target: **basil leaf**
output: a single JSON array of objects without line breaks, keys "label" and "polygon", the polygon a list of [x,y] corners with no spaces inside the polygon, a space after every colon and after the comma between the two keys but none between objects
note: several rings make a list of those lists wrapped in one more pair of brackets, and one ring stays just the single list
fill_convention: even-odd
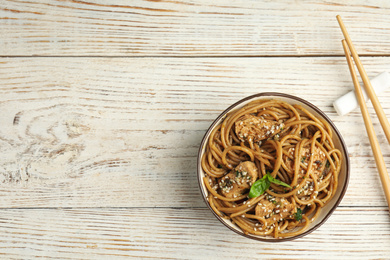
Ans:
[{"label": "basil leaf", "polygon": [[291,188],[291,186],[281,181],[274,178],[269,174],[266,175],[268,180],[273,183],[276,184],[286,187]]},{"label": "basil leaf", "polygon": [[294,214],[295,218],[295,220],[300,221],[302,218],[302,210],[299,208],[297,208],[297,213]]},{"label": "basil leaf", "polygon": [[251,186],[250,191],[248,196],[251,198],[253,198],[257,197],[261,195],[270,187],[271,183],[268,179],[266,174],[263,178],[258,180]]},{"label": "basil leaf", "polygon": [[271,183],[273,183],[286,187],[291,188],[291,186],[281,181],[274,178],[267,172],[267,173],[263,178],[258,180],[251,186],[250,191],[248,196],[251,198],[253,198],[257,197],[261,195],[270,187]]}]

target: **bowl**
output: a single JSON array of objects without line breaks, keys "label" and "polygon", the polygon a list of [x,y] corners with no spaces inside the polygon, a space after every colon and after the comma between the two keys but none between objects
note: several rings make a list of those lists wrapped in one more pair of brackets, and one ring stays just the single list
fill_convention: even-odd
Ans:
[{"label": "bowl", "polygon": [[[332,121],[317,107],[305,100],[288,94],[268,92],[266,93],[261,93],[246,97],[240,100],[229,107],[217,117],[208,129],[203,138],[199,149],[197,161],[197,173],[198,181],[201,193],[206,204],[218,220],[228,228],[238,234],[251,239],[267,242],[275,242],[290,241],[304,236],[314,231],[324,224],[335,210],[341,201],[346,191],[348,185],[349,179],[350,164],[346,145],[340,133]],[[205,152],[208,140],[213,130],[219,125],[220,125],[227,115],[229,113],[241,108],[251,102],[258,100],[267,100],[269,99],[283,101],[293,105],[297,104],[301,106],[317,117],[322,119],[328,123],[333,134],[332,138],[335,148],[339,149],[343,158],[339,173],[337,189],[334,196],[324,206],[315,220],[308,225],[304,232],[294,236],[279,238],[253,234],[245,232],[238,226],[229,219],[222,217],[214,211],[208,200],[209,192],[203,180],[205,173],[202,167],[202,157]]]}]

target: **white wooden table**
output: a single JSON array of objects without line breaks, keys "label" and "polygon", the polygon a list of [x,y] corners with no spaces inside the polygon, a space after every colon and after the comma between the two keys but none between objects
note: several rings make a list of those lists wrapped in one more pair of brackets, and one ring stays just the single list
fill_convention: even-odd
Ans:
[{"label": "white wooden table", "polygon": [[[0,259],[56,258],[61,259],[161,258],[168,259],[303,259],[390,259],[390,220],[384,196],[359,110],[342,117],[337,115],[331,104],[335,99],[353,88],[341,45],[342,36],[335,17],[338,13],[342,16],[370,78],[390,68],[390,3],[386,1],[254,1],[248,0],[190,1],[28,0],[0,0]],[[202,136],[215,117],[231,104],[248,95],[269,91],[288,93],[306,99],[320,108],[332,119],[344,137],[348,147],[351,164],[351,176],[348,190],[341,204],[327,222],[317,230],[303,238],[291,242],[272,244],[249,240],[230,231],[213,216],[201,198],[196,177],[196,158]],[[386,163],[390,166],[390,150],[378,121],[373,118]],[[390,89],[379,96],[386,113],[390,116]],[[370,113],[375,114],[369,103]]]}]

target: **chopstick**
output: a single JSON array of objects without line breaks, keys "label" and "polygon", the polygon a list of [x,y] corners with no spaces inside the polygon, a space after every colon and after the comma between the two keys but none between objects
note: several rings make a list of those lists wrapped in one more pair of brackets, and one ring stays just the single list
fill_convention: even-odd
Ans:
[{"label": "chopstick", "polygon": [[339,14],[336,17],[350,51],[355,62],[357,68],[364,84],[365,89],[368,96],[371,100],[376,113],[381,124],[386,137],[390,144],[390,124],[375,93],[368,77],[358,55],[344,24]]},{"label": "chopstick", "polygon": [[[389,209],[390,209],[390,180],[381,150],[373,127],[362,91],[352,60],[350,52],[350,49],[353,56],[355,52],[354,60],[357,68],[361,68],[359,71],[362,79],[365,78],[368,84],[363,81],[365,85],[370,87],[371,85],[362,65],[358,56],[356,52],[341,20],[340,16],[337,16],[337,18],[343,31],[344,35],[346,39],[341,41],[342,43],[355,90],[358,101],[364,121],[366,129],[374,156],[377,167],[382,185],[386,198]],[[373,98],[370,97],[372,103],[377,102],[377,103],[381,109],[381,107],[377,98],[374,92],[372,91]],[[347,46],[347,38],[348,38],[350,42]],[[388,124],[387,118],[385,116],[387,123]],[[385,127],[382,123],[382,127],[385,128]],[[352,48],[354,51],[353,53]]]},{"label": "chopstick", "polygon": [[387,170],[379,144],[378,140],[375,133],[368,111],[361,88],[357,77],[356,73],[350,54],[348,47],[345,40],[341,40],[343,45],[346,58],[355,89],[356,94],[361,111],[371,146],[382,184],[385,195],[390,210],[390,179]]}]

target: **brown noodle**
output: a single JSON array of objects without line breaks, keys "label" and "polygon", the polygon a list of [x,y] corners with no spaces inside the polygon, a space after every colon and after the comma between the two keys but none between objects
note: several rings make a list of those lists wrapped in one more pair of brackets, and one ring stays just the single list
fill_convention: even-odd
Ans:
[{"label": "brown noodle", "polygon": [[[246,233],[263,236],[272,236],[276,238],[290,237],[303,233],[319,214],[321,209],[335,194],[338,184],[338,176],[341,167],[342,155],[340,151],[333,146],[331,127],[324,119],[318,118],[299,105],[291,105],[285,102],[276,100],[258,100],[250,103],[239,109],[227,114],[221,124],[216,126],[210,135],[201,162],[205,176],[203,180],[209,194],[207,199],[211,207],[219,216],[229,219]],[[258,180],[268,173],[273,177],[290,185],[290,189],[273,183],[267,191],[258,197],[252,198],[248,197],[249,188],[233,196],[228,196],[222,192],[221,180],[234,171],[240,163],[247,161],[253,162],[257,170]],[[273,126],[266,134],[264,139],[257,141],[254,135],[243,136],[235,129],[245,116],[251,116]],[[281,203],[281,201],[291,209],[287,214],[278,216],[278,206],[273,206],[266,201]],[[272,212],[266,215],[258,214],[256,209]],[[302,214],[302,218],[297,217],[298,209]],[[315,161],[315,156],[323,159]]]}]

